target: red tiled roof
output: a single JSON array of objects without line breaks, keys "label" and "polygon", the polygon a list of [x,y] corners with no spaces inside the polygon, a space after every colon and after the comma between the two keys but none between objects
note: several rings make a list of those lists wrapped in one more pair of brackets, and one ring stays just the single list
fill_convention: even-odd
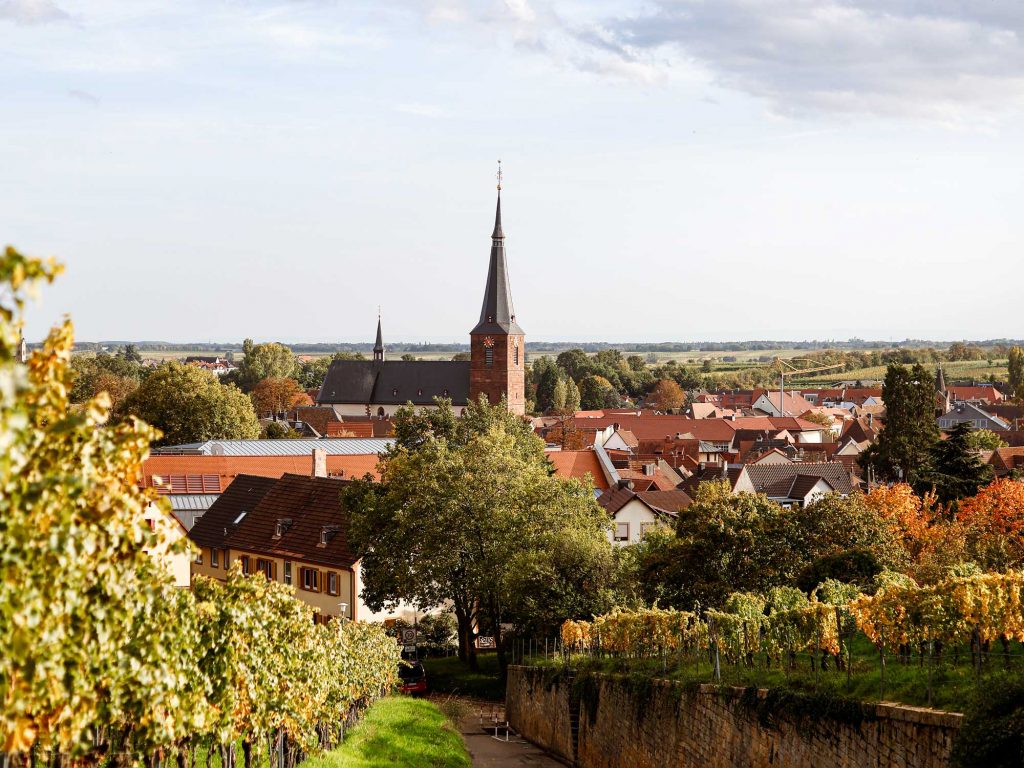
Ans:
[{"label": "red tiled roof", "polygon": [[992,386],[963,386],[953,385],[947,387],[946,390],[950,396],[957,400],[984,400],[990,402],[998,402],[1004,400],[1004,395]]},{"label": "red tiled roof", "polygon": [[546,452],[546,457],[554,465],[556,474],[561,477],[570,477],[580,479],[589,474],[595,489],[601,490],[609,487],[596,454],[593,450],[581,450],[579,451],[552,451]]},{"label": "red tiled roof", "polygon": [[[155,487],[159,484],[153,479],[158,476],[165,484],[170,476],[219,476],[222,488],[227,487],[235,477],[244,474],[278,478],[287,473],[311,475],[313,470],[311,455],[290,456],[210,456],[152,455],[143,464],[143,483],[145,487]],[[328,474],[350,478],[359,478],[369,473],[379,480],[376,467],[379,460],[376,454],[356,454],[352,455],[328,455],[326,459]],[[185,489],[177,490],[171,492],[197,492]]]}]

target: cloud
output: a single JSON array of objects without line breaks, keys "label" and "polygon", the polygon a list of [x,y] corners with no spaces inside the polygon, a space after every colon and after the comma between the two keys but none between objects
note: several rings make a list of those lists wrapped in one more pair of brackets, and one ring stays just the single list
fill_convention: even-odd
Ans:
[{"label": "cloud", "polygon": [[669,57],[669,67],[700,67],[718,84],[766,99],[780,112],[826,111],[938,117],[954,121],[1024,103],[1024,3],[978,2],[970,0],[660,0],[635,15],[605,18],[576,33],[578,40],[627,63]]},{"label": "cloud", "polygon": [[69,15],[49,0],[0,0],[0,20],[9,20],[18,24],[27,25],[46,24],[70,19]]}]

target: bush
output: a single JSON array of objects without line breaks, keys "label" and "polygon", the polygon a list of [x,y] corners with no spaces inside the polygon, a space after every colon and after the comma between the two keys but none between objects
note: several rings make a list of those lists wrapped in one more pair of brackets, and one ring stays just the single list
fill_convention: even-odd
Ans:
[{"label": "bush", "polygon": [[1003,766],[1018,768],[1022,765],[1022,755],[1024,751],[1024,681],[1014,680],[1001,682],[981,688],[966,713],[953,750],[953,765],[963,768],[999,768]]}]

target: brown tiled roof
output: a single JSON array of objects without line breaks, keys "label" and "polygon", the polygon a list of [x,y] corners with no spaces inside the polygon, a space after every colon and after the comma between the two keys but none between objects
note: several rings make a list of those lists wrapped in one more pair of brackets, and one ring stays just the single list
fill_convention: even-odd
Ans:
[{"label": "brown tiled roof", "polygon": [[[349,548],[347,540],[348,520],[340,499],[341,491],[349,481],[332,478],[312,477],[288,474],[276,481],[255,507],[227,537],[227,546],[252,553],[297,560],[333,567],[350,568],[359,559]],[[275,537],[278,520],[292,521],[280,537]],[[326,545],[321,547],[321,533],[326,529],[329,533]]]},{"label": "brown tiled roof", "polygon": [[685,491],[679,490],[660,491],[648,491],[637,494],[640,498],[653,507],[659,508],[673,514],[683,510],[692,503],[692,499]]},{"label": "brown tiled roof", "polygon": [[333,408],[327,407],[307,406],[309,407],[300,407],[295,409],[295,416],[296,420],[305,422],[318,432],[321,435],[327,435],[328,425],[333,422],[339,422],[340,420]]},{"label": "brown tiled roof", "polygon": [[787,495],[774,493],[784,485],[789,488],[797,476],[812,477],[816,483],[817,478],[823,478],[839,494],[849,494],[853,492],[853,485],[849,471],[845,466],[837,462],[815,464],[770,464],[748,465],[744,469],[756,492],[776,496]]},{"label": "brown tiled roof", "polygon": [[201,547],[224,549],[226,539],[235,520],[244,512],[247,516],[277,481],[268,477],[248,475],[239,475],[227,488],[202,516],[198,518],[189,532],[189,538]]},{"label": "brown tiled roof", "polygon": [[946,390],[949,395],[955,399],[960,400],[984,400],[988,402],[1001,402],[1004,398],[1002,393],[992,386],[970,386],[950,385]]}]

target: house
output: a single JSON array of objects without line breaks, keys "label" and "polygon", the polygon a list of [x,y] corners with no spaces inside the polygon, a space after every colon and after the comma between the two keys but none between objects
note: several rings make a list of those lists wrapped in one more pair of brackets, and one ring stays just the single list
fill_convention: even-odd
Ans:
[{"label": "house", "polygon": [[666,491],[637,492],[627,483],[623,483],[618,486],[608,490],[598,498],[598,504],[610,515],[612,526],[608,534],[611,543],[621,546],[638,543],[651,530],[657,528],[671,528],[678,513],[692,502],[690,497],[684,492],[678,490]]},{"label": "house", "polygon": [[517,321],[512,301],[501,216],[501,187],[499,183],[494,229],[492,233],[489,266],[479,321],[470,332],[470,361],[408,361],[387,359],[379,316],[372,360],[333,360],[317,397],[317,404],[332,407],[339,416],[392,416],[398,408],[408,403],[420,408],[434,408],[436,398],[448,399],[458,414],[471,401],[483,396],[493,405],[505,398],[510,411],[521,415],[525,413],[525,336]]},{"label": "house", "polygon": [[831,493],[836,493],[844,497],[852,493],[857,484],[846,467],[840,462],[825,462],[816,464],[784,463],[764,463],[739,466],[707,467],[684,482],[680,489],[694,497],[701,482],[726,480],[729,484],[732,493],[760,493],[786,508],[806,506],[822,496]]},{"label": "house", "polygon": [[983,454],[983,461],[992,466],[996,477],[1004,477],[1011,474],[1024,472],[1024,447],[1002,447]]},{"label": "house", "polygon": [[238,369],[229,359],[216,356],[211,357],[205,356],[189,356],[185,358],[184,364],[188,365],[212,372],[219,377]]},{"label": "house", "polygon": [[202,551],[193,564],[192,572],[223,580],[232,563],[238,561],[244,574],[262,574],[266,579],[295,586],[296,598],[315,608],[319,622],[341,616],[355,620],[376,618],[361,600],[362,585],[360,562],[347,543],[347,517],[340,498],[341,491],[349,481],[326,477],[287,474],[278,479],[240,475],[189,532],[189,537]]},{"label": "house", "polygon": [[813,409],[815,405],[802,397],[799,393],[759,390],[752,404],[752,408],[768,415],[780,417],[789,416],[798,416]]},{"label": "house", "polygon": [[964,402],[986,404],[997,403],[1005,400],[1004,395],[994,386],[990,384],[984,385],[949,385],[946,390],[953,403]]},{"label": "house", "polygon": [[998,431],[1009,430],[1011,425],[1006,421],[984,410],[973,402],[961,401],[955,401],[949,411],[938,418],[938,425],[941,430],[948,431],[963,423],[967,423],[976,429],[984,429]]}]

